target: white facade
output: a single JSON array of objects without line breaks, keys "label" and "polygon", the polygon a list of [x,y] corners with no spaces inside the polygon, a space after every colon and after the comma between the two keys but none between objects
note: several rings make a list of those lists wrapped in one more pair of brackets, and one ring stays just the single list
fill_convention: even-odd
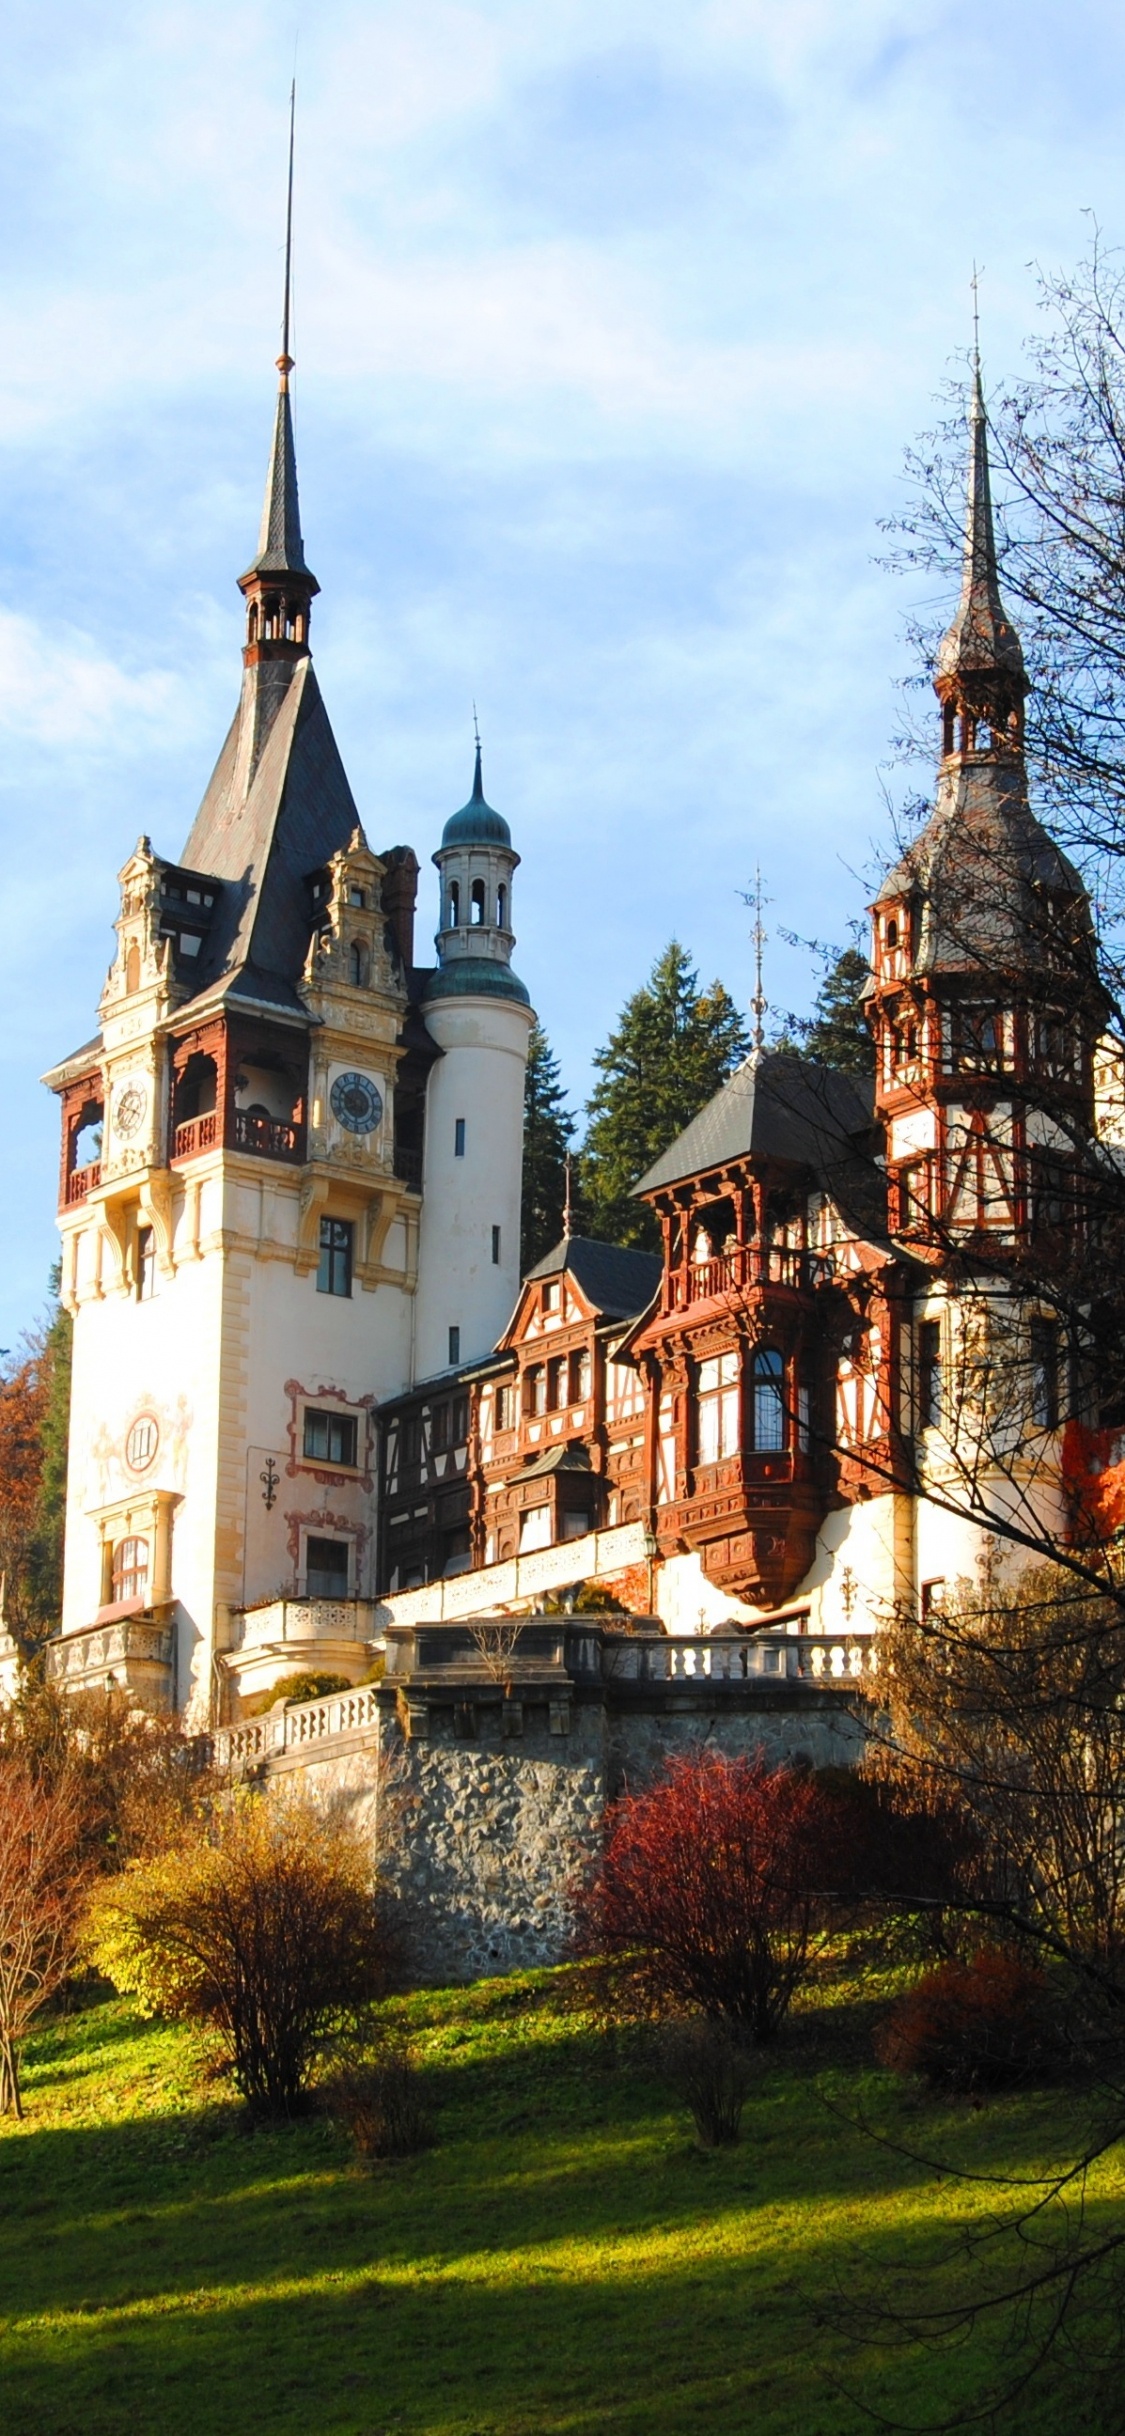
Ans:
[{"label": "white facade", "polygon": [[443,1053],[427,1084],[423,1207],[421,1212],[414,1378],[419,1380],[489,1352],[512,1316],[520,1285],[520,1193],[524,1091],[528,1036],[534,1019],[529,1008],[510,998],[455,996],[424,1004],[426,1028]]}]

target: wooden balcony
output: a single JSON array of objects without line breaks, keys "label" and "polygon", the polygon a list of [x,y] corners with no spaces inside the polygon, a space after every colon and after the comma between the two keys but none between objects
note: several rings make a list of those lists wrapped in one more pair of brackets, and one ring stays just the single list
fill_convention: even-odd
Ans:
[{"label": "wooden balcony", "polygon": [[421,1151],[395,1141],[393,1155],[393,1172],[396,1178],[408,1185],[413,1191],[422,1192],[423,1156]]},{"label": "wooden balcony", "polygon": [[175,1127],[173,1134],[172,1159],[173,1163],[190,1158],[215,1147],[218,1137],[218,1117],[214,1111],[187,1121]]},{"label": "wooden balcony", "polygon": [[833,1271],[830,1257],[784,1246],[746,1244],[709,1259],[667,1272],[665,1283],[665,1310],[685,1309],[695,1304],[767,1286],[798,1293],[807,1292],[827,1281]]},{"label": "wooden balcony", "polygon": [[66,1178],[64,1206],[69,1207],[74,1206],[84,1201],[90,1192],[97,1189],[101,1182],[101,1161],[96,1161],[74,1169]]},{"label": "wooden balcony", "polygon": [[259,1157],[296,1162],[302,1157],[301,1137],[302,1128],[295,1124],[236,1109],[233,1121],[233,1148]]}]

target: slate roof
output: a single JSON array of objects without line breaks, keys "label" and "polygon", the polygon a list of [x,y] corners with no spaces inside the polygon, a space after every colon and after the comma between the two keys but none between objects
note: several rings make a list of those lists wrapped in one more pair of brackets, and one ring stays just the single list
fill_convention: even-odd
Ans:
[{"label": "slate roof", "polygon": [[287,379],[283,376],[278,397],[257,553],[246,574],[298,572],[311,579],[314,592],[318,588],[305,559],[300,524],[299,500],[291,408]]},{"label": "slate roof", "polygon": [[600,1318],[631,1318],[644,1311],[656,1291],[662,1274],[662,1261],[657,1254],[625,1248],[581,1236],[564,1238],[527,1273],[524,1283],[570,1272]]},{"label": "slate roof", "polygon": [[242,996],[304,1013],[298,990],[311,934],[311,906],[305,882],[336,851],[346,846],[360,820],[309,657],[282,666],[288,680],[267,732],[248,790],[242,794],[240,778],[244,763],[239,750],[243,722],[261,709],[249,696],[261,670],[249,669],[242,698],[184,850],[183,862],[224,882],[201,957],[195,996]]},{"label": "slate roof", "polygon": [[633,1188],[642,1196],[747,1156],[777,1159],[812,1170],[821,1179],[838,1178],[841,1166],[854,1164],[862,1149],[857,1139],[871,1127],[874,1090],[872,1081],[839,1073],[783,1052],[754,1051]]},{"label": "slate roof", "polygon": [[882,905],[910,896],[920,900],[921,919],[914,936],[913,971],[984,972],[1038,969],[1044,960],[1054,916],[1044,898],[1065,899],[1073,905],[1076,935],[1093,937],[1087,895],[1079,874],[1031,810],[1022,758],[953,763],[942,770],[932,817],[884,880],[875,903]]}]

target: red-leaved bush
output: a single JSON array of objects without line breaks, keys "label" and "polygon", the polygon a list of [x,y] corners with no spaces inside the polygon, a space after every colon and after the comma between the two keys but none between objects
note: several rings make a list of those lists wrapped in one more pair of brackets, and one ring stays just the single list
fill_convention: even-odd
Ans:
[{"label": "red-leaved bush", "polygon": [[708,1754],[672,1761],[651,1789],[622,1798],[609,1810],[602,1858],[576,1897],[579,1951],[602,1960],[612,2009],[657,2017],[687,2010],[727,2023],[737,2037],[761,2043],[774,2035],[805,1972],[829,1858],[836,1808],[812,1777],[758,1762]]},{"label": "red-leaved bush", "polygon": [[966,1962],[953,1960],[928,1973],[897,2002],[875,2038],[879,2058],[894,2071],[919,2074],[935,2088],[965,2094],[1017,2085],[1045,2065],[1051,2045],[1045,1976],[1009,1952],[984,1946]]}]

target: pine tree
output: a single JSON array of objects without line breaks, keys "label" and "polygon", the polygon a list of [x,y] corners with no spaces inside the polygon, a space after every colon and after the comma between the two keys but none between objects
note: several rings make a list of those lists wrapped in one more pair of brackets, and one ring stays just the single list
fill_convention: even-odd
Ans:
[{"label": "pine tree", "polygon": [[867,959],[856,946],[843,949],[826,973],[816,998],[813,1016],[802,1045],[802,1054],[837,1071],[861,1076],[874,1072],[874,1049],[863,1011],[863,994],[869,978]]},{"label": "pine tree", "polygon": [[600,1078],[587,1105],[588,1127],[580,1167],[591,1232],[620,1244],[658,1248],[657,1228],[647,1208],[630,1197],[639,1177],[716,1092],[749,1049],[749,1036],[740,1012],[718,979],[704,992],[682,946],[673,940],[658,958],[647,983],[629,999],[606,1046],[594,1057]]},{"label": "pine tree", "polygon": [[524,1116],[521,1237],[521,1274],[525,1274],[558,1241],[562,1233],[566,1190],[566,1155],[575,1130],[575,1119],[567,1107],[557,1059],[542,1028],[537,1023],[530,1034],[525,1091]]}]

